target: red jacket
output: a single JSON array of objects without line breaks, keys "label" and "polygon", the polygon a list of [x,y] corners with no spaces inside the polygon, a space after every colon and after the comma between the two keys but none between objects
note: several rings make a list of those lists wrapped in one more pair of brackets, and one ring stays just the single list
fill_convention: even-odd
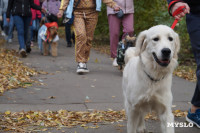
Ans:
[{"label": "red jacket", "polygon": [[[40,20],[41,16],[41,12],[38,10],[37,10],[31,8],[32,16],[32,20],[36,20],[34,19],[39,18]],[[39,6],[40,6],[40,1],[38,0],[34,0],[34,3]]]}]

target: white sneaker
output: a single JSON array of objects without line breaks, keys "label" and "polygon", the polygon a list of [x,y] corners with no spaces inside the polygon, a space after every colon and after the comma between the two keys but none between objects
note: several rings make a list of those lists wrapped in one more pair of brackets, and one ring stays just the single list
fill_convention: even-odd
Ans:
[{"label": "white sneaker", "polygon": [[118,65],[117,60],[117,58],[114,58],[112,66],[113,65],[115,67],[119,66]]},{"label": "white sneaker", "polygon": [[89,72],[89,68],[88,70],[86,63],[78,63],[77,69],[77,73],[80,74],[88,73]]},{"label": "white sneaker", "polygon": [[26,53],[25,49],[21,49],[19,52],[20,56],[24,58],[27,57],[27,53]]},{"label": "white sneaker", "polygon": [[8,43],[12,43],[12,39],[8,39]]},{"label": "white sneaker", "polygon": [[3,30],[1,33],[2,36],[6,36],[5,32]]}]

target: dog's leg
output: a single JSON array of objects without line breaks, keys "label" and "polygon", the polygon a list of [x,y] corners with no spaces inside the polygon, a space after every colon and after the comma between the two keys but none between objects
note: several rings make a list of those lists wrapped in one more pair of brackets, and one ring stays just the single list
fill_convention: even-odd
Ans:
[{"label": "dog's leg", "polygon": [[148,133],[145,126],[144,115],[145,114],[141,112],[139,115],[141,115],[139,117],[139,121],[138,126],[137,133]]},{"label": "dog's leg", "polygon": [[138,133],[136,132],[140,117],[137,116],[139,116],[139,112],[130,107],[129,107],[127,111],[126,110],[127,114],[127,119],[128,117],[127,126],[127,133]]},{"label": "dog's leg", "polygon": [[51,55],[53,56],[57,56],[57,43],[55,42],[54,41],[51,45]]},{"label": "dog's leg", "polygon": [[46,56],[48,55],[48,51],[49,47],[48,49],[48,44],[45,42],[43,42],[43,55]]},{"label": "dog's leg", "polygon": [[[163,113],[159,114],[161,123],[161,129],[162,133],[174,133],[174,114],[173,116],[172,111],[170,107],[172,106],[169,107],[166,107],[166,111]],[[173,126],[168,126],[172,124],[173,124]]]}]

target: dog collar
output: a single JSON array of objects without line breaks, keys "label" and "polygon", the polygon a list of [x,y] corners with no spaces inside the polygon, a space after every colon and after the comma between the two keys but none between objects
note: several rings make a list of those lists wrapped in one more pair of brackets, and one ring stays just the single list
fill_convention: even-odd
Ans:
[{"label": "dog collar", "polygon": [[163,79],[165,78],[163,77],[160,79],[155,79],[152,77],[144,70],[144,72],[147,76],[147,78],[148,76],[150,80],[154,82],[157,82],[162,80]]},{"label": "dog collar", "polygon": [[[147,76],[152,82],[156,82],[160,81],[166,77],[164,76],[160,79],[156,79],[151,76],[143,69],[144,72]],[[144,62],[143,64],[141,54],[139,57],[142,64],[144,67]]]}]

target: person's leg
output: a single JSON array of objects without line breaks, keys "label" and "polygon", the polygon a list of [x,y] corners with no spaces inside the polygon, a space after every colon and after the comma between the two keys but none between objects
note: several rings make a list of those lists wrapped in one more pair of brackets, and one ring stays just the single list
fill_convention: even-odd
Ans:
[{"label": "person's leg", "polygon": [[15,25],[17,29],[18,36],[18,40],[20,45],[19,50],[24,49],[25,49],[25,45],[24,34],[24,22],[22,17],[20,16],[15,15],[14,17],[13,15]]},{"label": "person's leg", "polygon": [[122,19],[123,30],[123,34],[122,39],[124,39],[127,33],[129,36],[133,36],[134,32],[134,14],[125,14],[123,18]]},{"label": "person's leg", "polygon": [[38,31],[38,41],[37,39],[39,50],[40,48],[40,53],[43,54],[43,48],[42,39],[39,34],[41,31],[41,27]]},{"label": "person's leg", "polygon": [[[195,107],[199,107],[200,109],[200,37],[199,39],[200,34],[200,30],[189,34],[190,36],[192,47],[192,48],[196,62],[197,66],[196,74],[197,78],[197,83],[195,91],[191,102]],[[195,109],[191,108],[193,109],[190,111],[195,112]]]},{"label": "person's leg", "polygon": [[94,36],[94,32],[98,21],[98,12],[94,12],[92,13],[88,13],[90,14],[86,15],[86,20],[85,18],[86,22],[85,20],[86,31],[87,41],[85,47],[85,59],[87,59],[86,63],[89,59],[90,51],[90,50],[92,46],[92,41]]},{"label": "person's leg", "polygon": [[190,37],[191,44],[193,52],[197,66],[196,74],[197,78],[197,81],[196,90],[192,99],[192,104],[195,106],[200,107],[200,92],[199,94],[200,90],[200,37],[199,39],[200,33],[200,15],[195,15],[191,13],[188,15],[187,15],[186,19],[188,32]]},{"label": "person's leg", "polygon": [[40,27],[40,19],[38,17],[36,20],[36,28],[35,35],[36,33],[35,37],[36,43],[38,39],[38,31]]},{"label": "person's leg", "polygon": [[75,50],[76,62],[81,63],[79,62],[84,63],[88,62],[87,61],[87,59],[85,59],[85,47],[87,40],[86,32],[85,21],[83,17],[84,16],[79,15],[81,16],[76,16],[74,20],[75,37]]},{"label": "person's leg", "polygon": [[28,46],[30,46],[30,33],[29,29],[30,31],[29,27],[31,22],[31,17],[25,17],[23,18],[24,22],[24,38],[27,45]]},{"label": "person's leg", "polygon": [[[3,25],[5,34],[8,35],[9,26],[9,22],[8,24],[6,17],[6,13],[3,13]],[[7,41],[7,38],[6,39]]]},{"label": "person's leg", "polygon": [[72,46],[71,37],[72,39],[71,32],[71,25],[66,23],[65,26],[65,32],[67,44],[67,47],[71,47]]},{"label": "person's leg", "polygon": [[111,56],[112,58],[116,58],[117,56],[117,48],[119,40],[120,28],[121,21],[120,19],[116,17],[116,15],[111,14],[109,15],[108,16],[109,28],[110,38],[110,42]]},{"label": "person's leg", "polygon": [[9,28],[8,33],[8,41],[11,40],[12,42],[13,34],[14,22],[13,17],[11,14],[10,16]]},{"label": "person's leg", "polygon": [[195,90],[193,97],[191,101],[192,105],[190,110],[189,108],[188,114],[186,118],[187,121],[190,122],[194,123],[196,126],[200,128],[200,94],[200,37],[199,39],[200,33],[200,15],[195,15],[191,13],[187,15],[186,19],[187,23],[187,27],[190,38],[191,43],[193,52],[197,66],[196,74],[197,78],[197,82]]}]

